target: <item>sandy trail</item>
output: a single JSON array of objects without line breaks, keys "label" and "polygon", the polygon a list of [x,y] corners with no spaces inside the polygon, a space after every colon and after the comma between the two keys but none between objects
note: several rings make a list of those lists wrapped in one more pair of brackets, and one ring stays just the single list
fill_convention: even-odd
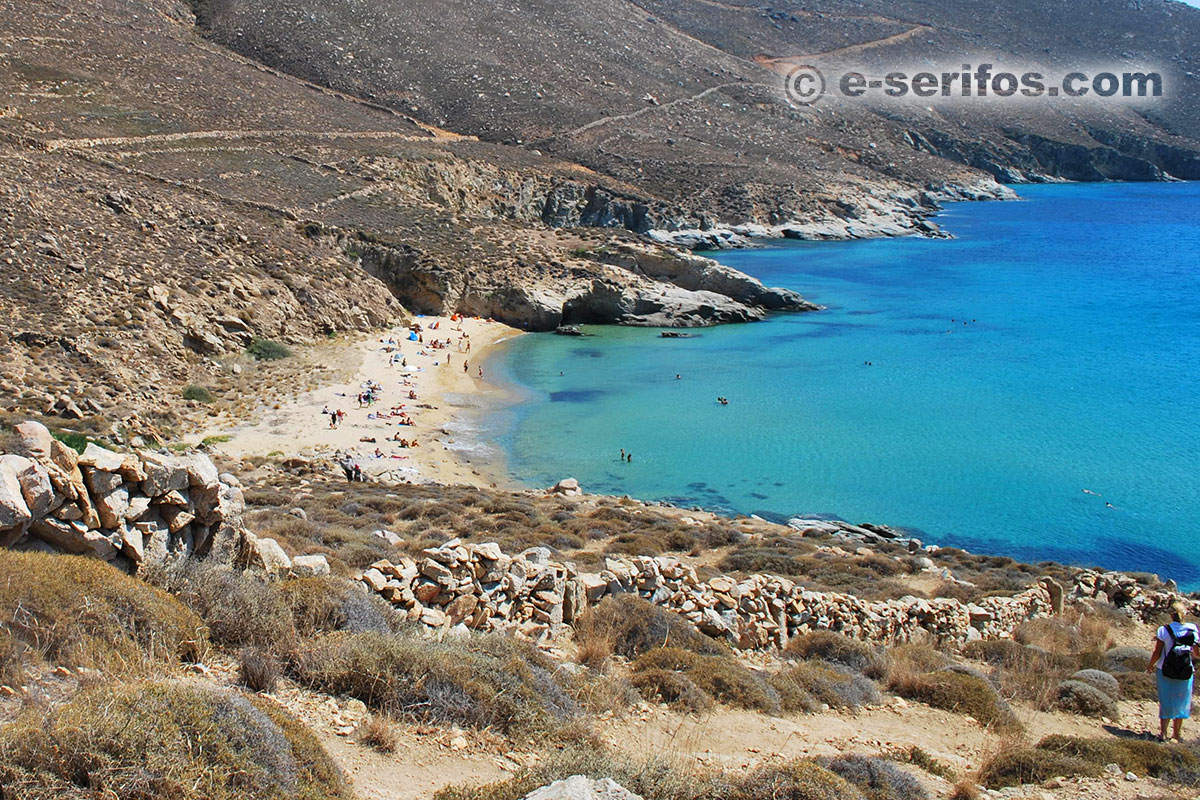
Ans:
[{"label": "sandy trail", "polygon": [[[414,322],[422,326],[422,342],[408,340],[409,329],[400,327],[349,344],[336,357],[354,365],[351,381],[321,387],[298,396],[237,425],[213,428],[192,436],[195,441],[214,436],[229,436],[229,441],[211,446],[219,454],[239,458],[252,455],[331,456],[339,452],[350,455],[369,477],[395,481],[509,485],[503,466],[490,459],[473,459],[458,448],[451,422],[466,410],[506,399],[502,389],[479,374],[488,354],[499,342],[519,334],[518,330],[499,323],[475,319],[452,320],[447,317],[417,317]],[[371,380],[379,386],[377,402],[362,407],[356,399]],[[331,429],[329,412],[340,410],[346,414],[340,425]],[[389,416],[393,410],[407,412],[414,425],[401,425],[399,416]],[[403,448],[392,436],[419,442],[419,447]],[[445,349],[432,349],[432,340],[451,341]]]}]

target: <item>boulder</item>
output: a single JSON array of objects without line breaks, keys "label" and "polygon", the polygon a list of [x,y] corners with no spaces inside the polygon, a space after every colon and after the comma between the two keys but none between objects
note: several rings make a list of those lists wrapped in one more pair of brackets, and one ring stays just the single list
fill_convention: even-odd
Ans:
[{"label": "boulder", "polygon": [[18,475],[9,464],[0,463],[0,534],[17,532],[13,540],[23,534],[33,517],[27,504]]},{"label": "boulder", "polygon": [[106,529],[116,529],[125,521],[125,515],[129,508],[130,494],[123,484],[101,495],[92,495],[96,512],[99,518],[100,526]]},{"label": "boulder", "polygon": [[[0,462],[8,465],[17,477],[25,501],[32,518],[42,517],[56,506],[56,495],[47,469],[38,462],[21,456],[3,453],[0,457]],[[61,504],[61,495],[57,499]]]},{"label": "boulder", "polygon": [[[75,450],[63,443],[53,438],[50,443],[49,456],[49,460],[55,465],[65,472],[70,473],[74,472],[78,466],[79,455]],[[45,459],[38,459],[45,463]]]},{"label": "boulder", "polygon": [[373,531],[373,535],[382,539],[390,545],[397,547],[404,545],[404,539],[397,534],[389,530],[384,529],[381,529]]},{"label": "boulder", "polygon": [[89,441],[84,451],[78,458],[78,465],[112,473],[118,472],[125,462],[126,456],[102,447]]},{"label": "boulder", "polygon": [[577,775],[544,786],[526,795],[522,800],[643,800],[640,796],[629,791],[610,778],[594,779],[581,775]]},{"label": "boulder", "polygon": [[158,497],[173,491],[181,491],[189,486],[189,475],[186,467],[178,457],[153,453],[144,453],[142,457],[146,478],[143,482],[142,491],[145,495],[152,497]]},{"label": "boulder", "polygon": [[33,535],[61,551],[78,555],[87,555],[107,560],[113,558],[118,552],[114,539],[119,538],[104,534],[97,530],[89,529],[80,522],[65,522],[49,516],[33,523],[29,529]]},{"label": "boulder", "polygon": [[565,496],[578,496],[583,494],[577,479],[573,478],[567,478],[561,480],[552,487],[551,492],[557,494]]},{"label": "boulder", "polygon": [[45,463],[50,461],[54,440],[49,430],[42,424],[32,421],[27,421],[18,424],[13,428],[19,440],[20,454],[37,461]]},{"label": "boulder", "polygon": [[247,533],[246,538],[250,566],[261,569],[269,576],[277,576],[292,571],[292,561],[275,539],[265,537],[261,538]]},{"label": "boulder", "polygon": [[320,554],[298,556],[292,559],[292,572],[301,577],[324,576],[331,574],[330,566],[325,556]]}]

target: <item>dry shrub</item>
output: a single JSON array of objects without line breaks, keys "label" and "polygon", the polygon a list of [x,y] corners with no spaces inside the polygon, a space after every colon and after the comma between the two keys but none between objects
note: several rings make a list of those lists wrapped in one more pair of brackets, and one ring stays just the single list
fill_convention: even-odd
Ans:
[{"label": "dry shrub", "polygon": [[989,789],[999,789],[1033,783],[1041,783],[1058,776],[1074,776],[1097,777],[1103,772],[1102,767],[1074,757],[1038,748],[1015,748],[998,753],[986,762],[980,770],[979,781]]},{"label": "dry shrub", "polygon": [[308,637],[321,633],[338,631],[361,632],[390,632],[401,626],[401,618],[386,601],[376,595],[363,592],[362,587],[346,580],[329,576],[322,576],[288,580],[278,585],[278,591],[284,604],[289,608],[297,635]]},{"label": "dry shrub", "polygon": [[1157,701],[1157,686],[1155,676],[1143,672],[1122,672],[1115,675],[1120,691],[1120,696],[1128,700],[1143,701]]},{"label": "dry shrub", "polygon": [[1113,698],[1118,698],[1120,694],[1119,683],[1114,676],[1104,671],[1093,669],[1084,669],[1071,674],[1070,679],[1088,684],[1100,691]]},{"label": "dry shrub", "polygon": [[704,655],[675,647],[647,651],[632,664],[633,675],[648,672],[671,672],[684,675],[695,686],[714,699],[732,706],[776,714],[782,709],[779,696],[760,675],[748,669],[733,657]]},{"label": "dry shrub", "polygon": [[822,766],[856,786],[868,800],[928,800],[929,795],[920,782],[890,761],[882,758],[849,754],[821,760]]},{"label": "dry shrub", "polygon": [[1050,735],[1038,742],[1037,749],[1077,758],[1100,767],[1113,763],[1118,764],[1123,771],[1131,771],[1140,776],[1149,776],[1191,786],[1200,785],[1200,761],[1194,745],[1190,747],[1128,738],[1085,738],[1062,735]]},{"label": "dry shrub", "polygon": [[284,652],[294,647],[296,634],[290,610],[281,597],[277,586],[255,575],[214,563],[188,559],[153,577],[207,622],[213,643],[228,647],[254,646],[277,652]]},{"label": "dry shrub", "polygon": [[1026,621],[1017,627],[1013,634],[1013,639],[1020,644],[1037,647],[1050,652],[1062,654],[1079,652],[1083,647],[1084,639],[1078,627],[1061,617],[1043,617]]},{"label": "dry shrub", "polygon": [[1060,709],[1067,712],[1086,716],[1119,719],[1119,709],[1115,700],[1110,696],[1093,685],[1079,680],[1064,680],[1057,685],[1057,704]]},{"label": "dry shrub", "polygon": [[899,762],[911,764],[930,774],[935,775],[949,781],[953,781],[957,778],[955,771],[935,758],[922,748],[914,745],[906,749],[897,750],[887,754],[887,757]]},{"label": "dry shrub", "polygon": [[837,633],[829,631],[817,631],[792,638],[783,655],[806,660],[817,659],[830,663],[842,665],[875,679],[883,678],[887,670],[886,659],[877,651],[866,644]]},{"label": "dry shrub", "polygon": [[982,800],[983,795],[978,786],[973,782],[969,780],[963,780],[956,783],[952,788],[951,793],[946,800]]},{"label": "dry shrub", "polygon": [[647,700],[659,700],[679,710],[695,713],[711,710],[714,704],[712,697],[700,688],[683,673],[664,669],[645,669],[635,672],[630,678],[631,683]]},{"label": "dry shrub", "polygon": [[0,786],[22,800],[93,796],[134,797],[146,800],[255,800],[351,798],[344,777],[307,730],[272,703],[255,701],[233,691],[185,682],[91,686],[52,710],[31,707],[0,733]]},{"label": "dry shrub", "polygon": [[395,752],[397,745],[397,737],[393,728],[385,719],[377,716],[370,716],[360,728],[357,734],[358,742],[382,753],[389,754]]},{"label": "dry shrub", "polygon": [[680,648],[706,655],[726,654],[730,651],[725,645],[701,633],[679,615],[666,611],[634,594],[623,594],[608,597],[586,613],[575,625],[575,637],[586,656],[593,660],[612,652],[631,659],[649,650],[665,647]]},{"label": "dry shrub", "polygon": [[1109,649],[1105,654],[1105,670],[1112,673],[1117,674],[1124,672],[1135,672],[1140,673],[1145,671],[1150,662],[1151,651],[1142,648],[1125,646]]},{"label": "dry shrub", "polygon": [[732,800],[863,800],[864,796],[854,785],[839,775],[810,760],[801,759],[761,766],[754,770],[735,788]]},{"label": "dry shrub", "polygon": [[1099,776],[1107,764],[1116,764],[1124,771],[1131,771],[1140,776],[1149,776],[1191,787],[1200,786],[1200,761],[1195,746],[1172,745],[1127,738],[1085,738],[1051,734],[1033,746],[1000,753],[983,766],[980,779],[987,787],[995,789],[1027,783],[1038,783],[1056,776]]},{"label": "dry shrub", "polygon": [[95,559],[0,549],[0,680],[19,681],[27,665],[42,663],[99,668],[113,672],[140,672],[150,664],[198,659],[207,648],[207,633],[202,620],[168,594]]},{"label": "dry shrub", "polygon": [[793,682],[812,698],[833,708],[856,709],[864,705],[872,705],[879,702],[880,696],[877,688],[873,682],[860,673],[846,666],[814,660],[800,663],[779,673],[776,680]]},{"label": "dry shrub", "polygon": [[655,758],[639,762],[600,747],[588,746],[572,746],[559,751],[552,751],[536,766],[524,770],[512,778],[493,784],[453,786],[443,788],[433,795],[433,800],[519,800],[537,788],[576,775],[583,775],[595,779],[611,778],[625,788],[647,800],[732,800],[734,781],[720,772],[677,763],[669,759]]},{"label": "dry shrub", "polygon": [[980,676],[957,671],[941,670],[930,673],[893,675],[888,687],[900,696],[921,701],[933,707],[969,715],[985,726],[1004,731],[1018,731],[1021,726],[1012,710],[988,681]]},{"label": "dry shrub", "polygon": [[247,647],[242,649],[239,655],[239,679],[242,684],[256,692],[273,692],[275,688],[281,672],[279,661],[271,654],[254,647]]},{"label": "dry shrub", "polygon": [[415,634],[337,633],[313,638],[296,656],[291,669],[298,680],[321,691],[352,695],[376,710],[423,721],[495,729],[512,734],[556,734],[579,716],[581,710],[569,693],[568,677],[532,646],[498,634],[474,635],[460,640],[434,641]]}]

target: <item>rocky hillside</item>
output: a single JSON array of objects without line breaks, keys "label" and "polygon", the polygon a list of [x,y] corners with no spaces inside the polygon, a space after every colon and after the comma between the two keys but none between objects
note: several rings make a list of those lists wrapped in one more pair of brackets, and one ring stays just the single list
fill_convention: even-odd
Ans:
[{"label": "rocky hillside", "polygon": [[887,109],[831,104],[798,111],[782,99],[780,70],[801,54],[880,59],[985,48],[1058,68],[1087,53],[1163,64],[1184,100],[1195,95],[1193,43],[1200,14],[1173,2],[1099,3],[1083,27],[1070,4],[993,12],[844,4],[770,8],[733,3],[547,3],[525,0],[504,7],[456,2],[431,7],[397,3],[105,0],[67,9],[45,0],[0,0],[0,161],[0,311],[8,323],[0,345],[0,405],[5,411],[95,418],[97,429],[168,430],[176,423],[170,403],[188,386],[232,381],[259,386],[264,365],[247,355],[375,328],[408,312],[476,313],[536,331],[581,321],[684,326],[760,319],[767,311],[813,308],[792,292],[778,291],[679,248],[737,245],[747,233],[811,238],[940,233],[929,218],[946,199],[1003,197],[1008,191],[996,179],[1196,177],[1195,103],[1176,100],[1150,108],[1058,107],[1052,115],[1006,110],[998,119],[971,108]]},{"label": "rocky hillside", "polygon": [[[308,79],[374,100],[439,126],[575,161],[665,202],[624,222],[631,227],[673,229],[756,223],[769,226],[841,219],[870,226],[874,201],[893,208],[904,191],[972,181],[971,174],[944,163],[947,158],[1005,180],[1194,178],[1200,176],[1197,58],[1193,44],[1200,35],[1200,11],[1169,0],[1072,2],[990,4],[820,0],[814,3],[692,2],[685,0],[519,0],[502,6],[457,0],[426,7],[406,2],[202,0],[198,5],[205,34],[237,51]],[[796,110],[783,100],[782,77],[796,64],[815,63],[831,76],[852,67],[873,75],[917,65],[936,70],[986,62],[1040,68],[1048,76],[1107,64],[1162,70],[1169,97],[1137,105],[1086,102],[917,104],[822,103]]]}]

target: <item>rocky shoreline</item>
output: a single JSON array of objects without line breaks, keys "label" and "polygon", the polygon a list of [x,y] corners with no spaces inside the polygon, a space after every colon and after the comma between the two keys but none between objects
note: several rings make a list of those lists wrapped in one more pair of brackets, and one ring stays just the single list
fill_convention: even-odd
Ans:
[{"label": "rocky shoreline", "polygon": [[839,216],[828,210],[824,215],[805,220],[795,219],[776,224],[749,223],[727,224],[715,222],[701,228],[659,228],[648,230],[645,235],[656,241],[694,250],[734,249],[755,246],[756,242],[783,239],[806,241],[838,241],[915,235],[933,238],[951,238],[931,218],[938,213],[945,202],[1003,200],[1018,199],[1017,192],[987,177],[976,181],[930,185],[919,191],[884,191],[868,190],[856,195],[850,194],[838,204]]}]

